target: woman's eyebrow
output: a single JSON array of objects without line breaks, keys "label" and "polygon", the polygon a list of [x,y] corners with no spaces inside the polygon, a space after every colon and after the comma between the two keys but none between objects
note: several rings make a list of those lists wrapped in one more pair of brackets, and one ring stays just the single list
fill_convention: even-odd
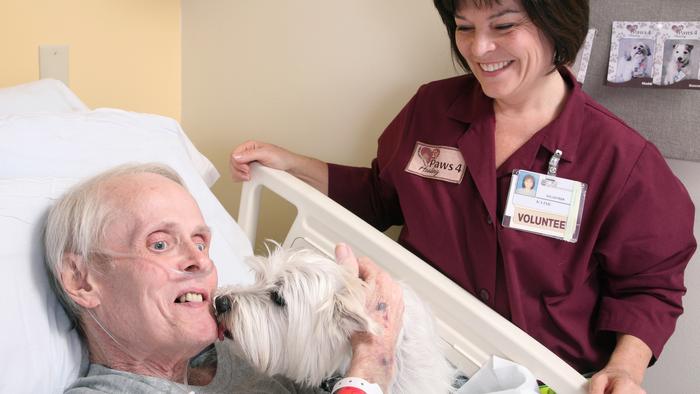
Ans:
[{"label": "woman's eyebrow", "polygon": [[[498,18],[508,14],[509,14],[513,13],[518,14],[523,12],[518,10],[512,9],[504,9],[488,17],[490,20]],[[457,20],[458,19],[466,21],[466,18],[461,15],[455,12],[454,16]]]},{"label": "woman's eyebrow", "polygon": [[522,12],[517,10],[511,9],[504,9],[493,15],[489,16],[489,19],[495,19],[505,15],[513,13],[518,14]]}]

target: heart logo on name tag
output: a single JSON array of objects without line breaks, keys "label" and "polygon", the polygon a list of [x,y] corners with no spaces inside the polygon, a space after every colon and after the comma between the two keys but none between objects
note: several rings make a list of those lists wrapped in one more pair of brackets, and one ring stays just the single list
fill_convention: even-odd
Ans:
[{"label": "heart logo on name tag", "polygon": [[672,29],[676,34],[678,34],[683,31],[684,27],[683,25],[674,25],[673,24]]},{"label": "heart logo on name tag", "polygon": [[426,146],[422,146],[419,151],[419,154],[425,165],[428,166],[431,161],[436,159],[438,158],[440,154],[440,150],[437,148],[430,148]]},{"label": "heart logo on name tag", "polygon": [[636,25],[628,25],[626,26],[627,30],[628,30],[632,33],[633,33],[637,30],[638,26],[638,25],[634,24]]}]

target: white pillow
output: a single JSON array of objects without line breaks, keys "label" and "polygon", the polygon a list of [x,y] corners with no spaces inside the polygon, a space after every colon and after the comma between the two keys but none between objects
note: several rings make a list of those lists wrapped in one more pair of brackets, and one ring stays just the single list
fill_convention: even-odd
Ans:
[{"label": "white pillow", "polygon": [[[83,112],[91,110],[61,81],[52,79],[43,79],[6,88],[0,88],[0,117],[21,114],[52,113]],[[209,160],[197,150],[181,129],[178,123],[173,121],[171,127],[177,128],[180,132],[188,154],[193,164],[210,188],[219,177],[219,173]]]},{"label": "white pillow", "polygon": [[159,116],[133,113],[117,110],[100,109],[81,113],[32,114],[0,117],[0,233],[0,266],[3,272],[2,331],[0,338],[1,365],[0,392],[60,392],[78,376],[83,352],[75,330],[71,330],[63,310],[49,287],[43,263],[41,232],[47,209],[58,196],[77,181],[124,162],[161,162],[171,166],[180,174],[197,201],[213,234],[211,256],[217,265],[220,283],[251,282],[253,277],[243,263],[243,257],[253,254],[251,245],[240,228],[213,195],[193,164],[186,145],[186,138],[175,121]]},{"label": "white pillow", "polygon": [[65,112],[86,111],[90,109],[62,82],[54,79],[43,79],[36,81],[0,89],[0,115],[49,112]]}]

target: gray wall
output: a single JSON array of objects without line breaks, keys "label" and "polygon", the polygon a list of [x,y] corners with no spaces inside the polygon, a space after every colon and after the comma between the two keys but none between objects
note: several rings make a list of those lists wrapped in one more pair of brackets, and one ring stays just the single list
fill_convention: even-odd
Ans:
[{"label": "gray wall", "polygon": [[656,145],[666,157],[679,159],[700,161],[700,90],[637,88],[613,88],[605,85],[610,47],[612,20],[639,21],[700,21],[700,0],[590,0],[591,10],[591,27],[599,30],[594,43],[584,88],[594,98],[637,130]]},{"label": "gray wall", "polygon": [[[700,161],[700,90],[659,89],[643,88],[613,88],[605,85],[610,47],[612,20],[644,21],[700,21],[700,0],[591,0],[591,27],[598,30],[593,46],[584,88],[593,97],[649,139],[669,158]],[[700,290],[700,256],[696,253],[686,270],[685,283],[688,291],[684,299],[685,312],[679,320],[674,334],[666,345],[659,361],[647,371],[644,386],[648,393],[676,393],[687,394],[700,392],[700,374],[697,369],[700,364]],[[700,163],[686,161],[670,160],[671,167],[688,189],[696,206],[695,229],[696,239],[700,233],[698,209],[700,202]]]}]

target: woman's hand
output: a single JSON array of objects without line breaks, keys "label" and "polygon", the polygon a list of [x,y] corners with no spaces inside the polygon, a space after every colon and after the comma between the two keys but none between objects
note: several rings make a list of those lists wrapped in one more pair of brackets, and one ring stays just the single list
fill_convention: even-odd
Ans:
[{"label": "woman's hand", "polygon": [[402,327],[404,306],[403,299],[403,293],[400,285],[368,258],[356,258],[348,246],[340,244],[336,249],[336,260],[340,264],[352,267],[356,265],[359,271],[359,276],[368,284],[368,294],[366,307],[369,314],[382,329],[378,335],[374,335],[364,332],[354,334],[351,340],[353,351],[353,356],[350,368],[346,375],[360,377],[372,383],[379,384],[386,393],[395,375],[395,349],[398,336]]},{"label": "woman's hand", "polygon": [[265,166],[285,171],[289,170],[293,165],[294,161],[298,159],[298,155],[284,149],[275,145],[256,141],[247,141],[240,145],[233,150],[230,156],[229,166],[233,180],[237,182],[250,180],[250,163],[256,161]]},{"label": "woman's hand", "polygon": [[646,392],[641,386],[645,371],[652,356],[652,351],[643,341],[633,335],[625,334],[618,334],[616,346],[606,366],[592,377],[589,383],[589,394],[645,394]]},{"label": "woman's hand", "polygon": [[606,367],[594,375],[591,379],[589,385],[589,394],[646,394],[646,391],[641,387],[639,383],[634,380],[629,372],[623,369],[619,369]]},{"label": "woman's hand", "polygon": [[326,163],[313,158],[302,156],[275,145],[256,141],[247,141],[234,149],[231,154],[229,164],[232,179],[237,182],[250,180],[250,163],[256,161],[265,166],[276,169],[286,171],[327,195],[328,191],[328,167]]}]

